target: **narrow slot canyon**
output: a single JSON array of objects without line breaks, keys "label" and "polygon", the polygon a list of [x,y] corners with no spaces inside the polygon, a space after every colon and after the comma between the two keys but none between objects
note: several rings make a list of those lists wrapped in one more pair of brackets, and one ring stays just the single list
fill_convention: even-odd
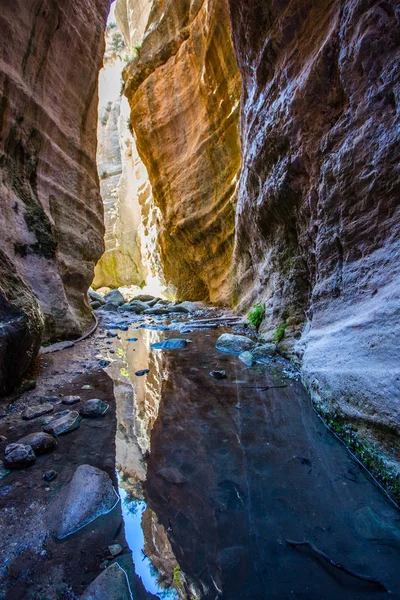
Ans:
[{"label": "narrow slot canyon", "polygon": [[283,600],[369,600],[400,596],[400,299],[400,201],[400,4],[395,0],[0,0],[0,534],[0,600]]}]

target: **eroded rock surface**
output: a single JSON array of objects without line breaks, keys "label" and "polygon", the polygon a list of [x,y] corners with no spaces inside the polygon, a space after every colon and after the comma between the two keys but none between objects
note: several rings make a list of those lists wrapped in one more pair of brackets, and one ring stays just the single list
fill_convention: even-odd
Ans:
[{"label": "eroded rock surface", "polygon": [[[45,318],[45,338],[79,334],[90,321],[90,313],[85,294],[92,280],[94,265],[103,250],[102,202],[99,195],[95,158],[96,144],[97,78],[103,55],[105,22],[109,4],[109,0],[59,1],[49,0],[17,1],[2,4],[0,19],[1,38],[0,43],[0,198],[1,210],[0,231],[1,249],[12,263],[12,270],[35,294]],[[38,325],[29,351],[32,355],[37,344]],[[33,334],[25,323],[23,327],[26,339]],[[19,283],[20,295],[26,294],[25,287]]]},{"label": "eroded rock surface", "polygon": [[[391,433],[400,432],[398,347],[399,323],[399,205],[400,113],[398,108],[400,8],[397,1],[293,2],[245,2],[230,0],[233,34],[243,85],[241,124],[243,163],[236,219],[235,272],[239,307],[246,309],[256,300],[266,300],[266,317],[260,330],[269,333],[284,320],[289,324],[282,347],[303,361],[303,375],[316,401],[330,414],[340,413],[356,423],[368,422],[379,438],[386,437],[392,449]],[[301,337],[301,341],[294,346],[294,336]]]},{"label": "eroded rock surface", "polygon": [[[124,70],[125,90],[131,109],[131,123],[136,134],[138,151],[147,168],[155,201],[161,212],[159,239],[162,263],[166,280],[173,285],[178,296],[192,300],[207,299],[218,301],[227,298],[229,289],[229,273],[233,242],[237,179],[240,162],[240,154],[238,126],[240,83],[232,46],[228,6],[226,0],[205,0],[198,2],[187,0],[152,1],[144,38],[137,55]],[[144,4],[126,1],[125,12],[129,22],[122,25],[123,30],[134,29],[136,15],[140,16]]]}]

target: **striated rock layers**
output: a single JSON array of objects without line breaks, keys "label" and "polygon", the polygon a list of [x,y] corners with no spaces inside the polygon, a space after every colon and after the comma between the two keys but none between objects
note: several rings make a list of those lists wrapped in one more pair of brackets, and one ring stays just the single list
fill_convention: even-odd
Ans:
[{"label": "striated rock layers", "polygon": [[[92,278],[94,265],[103,250],[102,205],[98,190],[98,180],[95,161],[97,102],[97,80],[104,49],[104,32],[109,0],[33,0],[29,2],[16,0],[2,3],[0,14],[0,194],[1,217],[0,224],[0,246],[12,269],[15,288],[12,297],[1,294],[2,320],[6,320],[23,306],[23,313],[32,312],[36,323],[28,326],[23,318],[19,327],[32,356],[38,344],[39,318],[35,295],[45,319],[45,339],[79,334],[91,318],[85,294]],[[21,372],[26,364],[24,359],[17,370]],[[25,299],[18,302],[18,294]]]},{"label": "striated rock layers", "polygon": [[399,279],[400,106],[398,101],[400,89],[400,6],[396,0],[377,0],[253,2],[230,0],[234,42],[243,82],[241,125],[243,162],[236,219],[236,240],[234,262],[239,307],[246,308],[256,300],[266,300],[265,333],[286,320],[292,341],[285,346],[302,360],[304,378],[320,408],[365,428],[378,440],[385,439],[392,451],[397,446],[393,434],[400,431],[400,386],[398,337],[400,332]]},{"label": "striated rock layers", "polygon": [[[188,299],[209,299],[215,302],[226,300],[229,292],[229,276],[234,234],[234,213],[240,157],[238,122],[241,84],[232,46],[228,5],[226,0],[153,0],[142,44],[137,50],[137,55],[124,70],[125,92],[131,106],[131,122],[136,135],[138,151],[147,168],[155,202],[161,211],[161,226],[159,234],[161,257],[166,281],[175,287],[176,296]],[[135,3],[126,1],[125,14],[130,16],[130,30],[134,28]],[[137,4],[142,21],[145,2]],[[117,8],[117,15],[123,15],[124,10]],[[126,31],[126,24],[121,24],[122,31]]]}]

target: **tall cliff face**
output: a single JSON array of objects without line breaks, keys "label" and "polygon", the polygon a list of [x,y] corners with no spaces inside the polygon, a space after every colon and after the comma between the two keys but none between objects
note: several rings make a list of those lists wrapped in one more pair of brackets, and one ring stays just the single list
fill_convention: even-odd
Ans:
[{"label": "tall cliff face", "polygon": [[[34,299],[35,295],[45,319],[45,339],[78,334],[91,319],[86,297],[86,291],[92,279],[94,266],[103,249],[102,203],[98,191],[98,181],[95,161],[97,109],[97,80],[104,49],[104,32],[109,0],[34,0],[27,2],[20,0],[2,2],[0,14],[0,200],[1,207],[0,236],[1,250],[11,264],[17,280],[21,280],[21,296],[29,287],[26,298],[34,313],[38,310]],[[37,336],[31,339],[31,349],[37,347]]]},{"label": "tall cliff face", "polygon": [[236,288],[241,307],[246,308],[256,300],[266,300],[265,333],[287,320],[290,343],[285,346],[302,361],[305,380],[323,411],[344,415],[345,419],[368,429],[377,439],[384,438],[392,448],[392,433],[400,431],[399,377],[399,270],[400,110],[398,101],[400,88],[400,5],[394,0],[378,0],[251,2],[229,0],[235,47],[243,82],[241,125],[243,163],[236,220],[235,270]]},{"label": "tall cliff face", "polygon": [[[226,300],[229,294],[229,276],[234,234],[234,209],[236,202],[237,177],[240,166],[240,152],[238,122],[241,84],[232,46],[228,6],[226,0],[154,0],[151,5],[143,41],[138,51],[138,56],[128,64],[124,72],[125,92],[131,107],[131,122],[136,135],[139,153],[147,168],[155,201],[162,215],[159,237],[163,267],[166,281],[174,286],[177,296],[189,299],[210,299],[215,302]],[[131,22],[130,30],[134,29],[135,19],[134,3],[127,1]],[[145,3],[138,4],[141,20]]]}]

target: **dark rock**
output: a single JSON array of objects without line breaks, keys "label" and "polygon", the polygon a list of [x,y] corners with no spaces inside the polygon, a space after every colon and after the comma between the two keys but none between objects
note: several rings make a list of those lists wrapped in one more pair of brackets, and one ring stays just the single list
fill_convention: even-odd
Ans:
[{"label": "dark rock", "polygon": [[[47,517],[51,531],[58,539],[62,539],[77,531],[100,516],[110,511],[118,501],[118,497],[115,492],[110,478],[106,472],[89,465],[81,465],[77,469],[70,483],[62,488],[49,509]],[[110,595],[107,600],[116,596]]]},{"label": "dark rock", "polygon": [[92,310],[97,310],[101,308],[102,305],[103,304],[97,301],[92,301],[94,302],[90,302],[90,307],[91,305]]},{"label": "dark rock", "polygon": [[31,446],[36,455],[44,454],[53,450],[57,447],[58,443],[56,439],[51,435],[47,433],[43,432],[36,432],[27,435],[22,438],[18,440],[18,444],[28,445]]},{"label": "dark rock", "polygon": [[105,302],[114,304],[118,306],[122,306],[125,302],[125,301],[121,293],[118,289],[115,289],[106,294],[104,297]]},{"label": "dark rock", "polygon": [[143,302],[138,301],[135,301],[121,305],[120,309],[118,310],[125,312],[130,312],[138,314],[142,313],[146,310],[148,309],[148,305]]},{"label": "dark rock", "polygon": [[106,304],[101,307],[101,310],[108,312],[114,312],[118,311],[118,305],[114,303],[108,302]]},{"label": "dark rock", "polygon": [[119,335],[118,334],[114,332],[108,331],[107,333],[107,337],[111,338],[115,338]]},{"label": "dark rock", "polygon": [[105,368],[110,365],[110,361],[106,360],[101,360],[99,361],[99,365],[101,368]]},{"label": "dark rock", "polygon": [[91,418],[95,418],[103,416],[107,412],[109,408],[108,404],[99,399],[90,399],[83,403],[82,407],[79,414],[83,417]]},{"label": "dark rock", "polygon": [[272,343],[267,343],[257,347],[252,350],[252,355],[254,360],[259,363],[269,362],[272,357],[276,354],[276,345]]},{"label": "dark rock", "polygon": [[103,296],[96,292],[91,288],[89,288],[88,293],[89,297],[92,301],[97,302],[101,305],[107,304],[106,303],[106,301]]},{"label": "dark rock", "polygon": [[0,419],[1,419],[7,416],[7,412],[5,410],[1,409],[0,410]]},{"label": "dark rock", "polygon": [[43,404],[49,403],[54,404],[59,402],[59,398],[56,396],[41,396],[39,400],[40,403]]},{"label": "dark rock", "polygon": [[53,435],[58,436],[66,434],[76,429],[80,426],[81,417],[79,416],[78,412],[66,410],[60,413],[46,425],[43,428],[44,431]]},{"label": "dark rock", "polygon": [[141,376],[145,375],[151,371],[148,369],[141,369],[143,370],[139,370],[135,372],[136,377],[137,376]]},{"label": "dark rock", "polygon": [[134,342],[138,341],[138,338],[127,338],[126,342],[127,341],[130,342]]},{"label": "dark rock", "polygon": [[214,378],[219,380],[227,378],[226,372],[224,370],[218,371],[220,370],[214,370],[209,374]]},{"label": "dark rock", "polygon": [[5,450],[4,466],[9,469],[16,469],[21,468],[28,467],[34,464],[36,460],[35,454],[31,446],[17,443],[15,443],[7,446]]},{"label": "dark rock", "polygon": [[142,312],[145,315],[165,315],[169,314],[170,311],[168,307],[164,306],[155,306],[152,308],[148,308]]},{"label": "dark rock", "polygon": [[181,349],[185,347],[188,341],[189,340],[187,340],[183,338],[173,338],[165,340],[164,341],[151,344],[151,348],[158,349],[166,350],[169,349]]},{"label": "dark rock", "polygon": [[156,301],[160,300],[151,295],[147,294],[141,294],[136,296],[132,299],[132,302],[137,301],[139,301],[143,303],[147,303],[149,302]]},{"label": "dark rock", "polygon": [[219,351],[231,354],[240,354],[245,351],[250,350],[255,347],[255,343],[250,339],[244,336],[229,334],[225,333],[220,336],[217,341],[216,347]]},{"label": "dark rock", "polygon": [[122,548],[120,544],[113,544],[108,546],[108,550],[111,556],[113,557],[117,556],[122,553]]},{"label": "dark rock", "polygon": [[81,398],[80,396],[76,396],[70,395],[72,396],[64,396],[62,400],[62,403],[68,405],[72,405],[77,403],[80,402]]},{"label": "dark rock", "polygon": [[58,473],[54,470],[51,470],[43,474],[42,478],[47,482],[51,482],[52,481],[57,477]]},{"label": "dark rock", "polygon": [[109,600],[113,599],[120,600],[132,600],[132,596],[128,584],[128,580],[124,570],[116,562],[104,570],[87,588],[81,597],[81,600]]},{"label": "dark rock", "polygon": [[43,404],[35,405],[31,407],[26,408],[22,415],[21,415],[24,420],[29,420],[54,412],[54,406],[48,402]]}]

